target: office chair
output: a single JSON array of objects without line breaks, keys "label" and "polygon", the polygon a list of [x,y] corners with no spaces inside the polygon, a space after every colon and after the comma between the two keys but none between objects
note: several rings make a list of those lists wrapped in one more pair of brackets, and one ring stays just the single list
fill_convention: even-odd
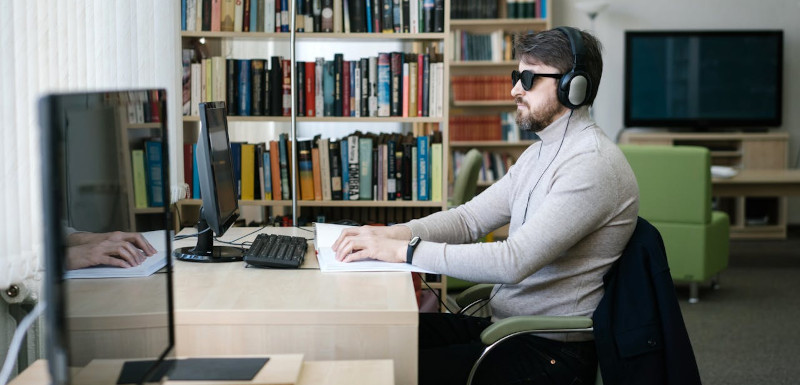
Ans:
[{"label": "office chair", "polygon": [[[604,294],[592,317],[574,316],[514,316],[496,322],[481,332],[481,340],[486,346],[470,372],[467,384],[471,384],[483,360],[496,346],[517,336],[528,334],[593,332],[598,354],[598,373],[595,384],[637,383],[660,384],[700,384],[699,373],[671,279],[663,242],[657,229],[640,216],[633,234],[622,254],[604,277]],[[494,285],[479,284],[464,291],[455,299],[464,313],[488,300]]]},{"label": "office chair", "polygon": [[640,190],[640,200],[639,215],[652,223],[663,236],[673,279],[690,283],[690,303],[699,302],[699,283],[711,281],[712,287],[716,287],[719,273],[727,267],[729,255],[729,219],[726,213],[712,209],[710,165],[710,152],[706,147],[685,146],[619,145],[633,170]]},{"label": "office chair", "polygon": [[[466,153],[462,161],[462,164],[455,178],[454,183],[453,193],[448,202],[449,207],[455,207],[467,202],[473,198],[476,194],[478,179],[482,163],[483,157],[479,150],[473,148]],[[474,283],[451,277],[447,277],[447,288],[448,292],[458,292],[474,285]]]}]

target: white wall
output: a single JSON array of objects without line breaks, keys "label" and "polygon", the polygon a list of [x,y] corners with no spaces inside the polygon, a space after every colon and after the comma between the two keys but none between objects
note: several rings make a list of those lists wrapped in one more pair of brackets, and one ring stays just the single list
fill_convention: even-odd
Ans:
[{"label": "white wall", "polygon": [[[780,129],[790,133],[789,166],[800,169],[800,108],[794,108],[800,98],[800,76],[791,76],[800,73],[800,0],[671,0],[665,1],[643,0],[607,0],[610,6],[596,17],[594,32],[604,46],[604,71],[594,111],[595,119],[610,137],[614,138],[623,126],[624,30],[671,29],[780,29],[784,31],[784,75],[783,125]],[[591,29],[591,22],[586,14],[576,9],[574,4],[582,0],[553,0],[553,26],[569,25],[584,29]],[[800,198],[793,198],[789,204],[789,223],[800,224]]]}]

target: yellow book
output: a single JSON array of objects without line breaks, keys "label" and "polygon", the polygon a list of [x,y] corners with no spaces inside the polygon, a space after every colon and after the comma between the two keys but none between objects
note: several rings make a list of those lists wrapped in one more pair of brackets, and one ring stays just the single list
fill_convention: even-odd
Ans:
[{"label": "yellow book", "polygon": [[255,145],[244,143],[241,147],[241,184],[242,188],[241,195],[241,200],[254,200],[255,178]]},{"label": "yellow book", "polygon": [[433,143],[431,146],[431,201],[442,201],[442,177],[443,179],[442,171],[443,143]]},{"label": "yellow book", "polygon": [[147,190],[145,169],[144,150],[139,149],[137,150],[132,150],[131,155],[134,197],[135,205],[136,208],[148,208],[147,195]]}]

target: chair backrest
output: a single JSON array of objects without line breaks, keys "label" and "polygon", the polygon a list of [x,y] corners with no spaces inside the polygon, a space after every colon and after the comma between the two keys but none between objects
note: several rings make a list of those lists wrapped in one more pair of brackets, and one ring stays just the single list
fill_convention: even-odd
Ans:
[{"label": "chair backrest", "polygon": [[449,202],[450,206],[458,206],[470,200],[476,195],[477,183],[482,161],[482,155],[480,151],[473,148],[466,153],[462,161],[462,164],[455,178],[453,193]]},{"label": "chair backrest", "polygon": [[668,222],[706,224],[711,221],[711,193],[710,152],[706,147],[685,146],[624,145],[619,145],[633,170],[640,190],[639,215],[651,222]]}]

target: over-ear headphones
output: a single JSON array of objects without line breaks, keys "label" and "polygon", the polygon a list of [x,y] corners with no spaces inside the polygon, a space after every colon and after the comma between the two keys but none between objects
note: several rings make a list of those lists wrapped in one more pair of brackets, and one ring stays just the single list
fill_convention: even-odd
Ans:
[{"label": "over-ear headphones", "polygon": [[557,92],[558,100],[565,106],[571,109],[575,109],[585,104],[589,101],[592,88],[591,80],[585,70],[585,66],[584,61],[586,53],[581,34],[579,31],[571,27],[558,27],[556,29],[563,33],[569,40],[573,58],[573,65],[571,70],[567,73],[563,75],[559,81]]}]

